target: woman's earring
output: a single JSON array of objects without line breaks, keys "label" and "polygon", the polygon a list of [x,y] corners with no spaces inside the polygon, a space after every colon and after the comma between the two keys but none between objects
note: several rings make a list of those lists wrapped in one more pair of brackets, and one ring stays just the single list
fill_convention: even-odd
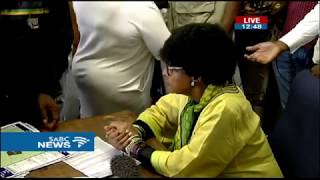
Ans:
[{"label": "woman's earring", "polygon": [[195,82],[196,81],[192,80],[191,85],[193,88],[195,86]]},{"label": "woman's earring", "polygon": [[191,87],[194,87],[196,82],[198,82],[198,80],[195,80],[193,76],[192,78],[191,85]]}]

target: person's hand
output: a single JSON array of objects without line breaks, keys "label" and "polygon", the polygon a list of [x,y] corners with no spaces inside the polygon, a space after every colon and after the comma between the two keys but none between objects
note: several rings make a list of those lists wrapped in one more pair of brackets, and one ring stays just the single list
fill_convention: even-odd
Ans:
[{"label": "person's hand", "polygon": [[136,115],[130,112],[123,112],[115,115],[109,115],[102,117],[108,122],[106,126],[104,126],[105,131],[106,133],[105,135],[106,141],[118,149],[123,150],[130,142],[130,138],[138,134],[138,132],[135,127],[131,126],[136,119]]},{"label": "person's hand", "polygon": [[56,128],[59,121],[60,108],[59,107],[56,103],[52,97],[46,94],[40,94],[38,97],[38,104],[41,112],[44,128],[48,130],[52,130]]},{"label": "person's hand", "polygon": [[109,126],[107,126],[105,127],[106,133],[105,137],[107,142],[117,149],[120,150],[125,151],[125,147],[130,143],[131,137],[132,134],[128,131],[122,132],[120,132],[117,128]]},{"label": "person's hand", "polygon": [[113,121],[108,125],[104,126],[104,128],[106,132],[106,139],[109,135],[108,134],[112,129],[116,130],[120,133],[129,133],[130,136],[137,135],[139,135],[138,131],[133,125],[132,127],[132,123],[129,124],[117,121]]},{"label": "person's hand", "polygon": [[276,59],[277,56],[284,51],[288,49],[288,46],[284,43],[280,41],[275,41],[277,42],[265,42],[259,43],[253,46],[250,46],[246,47],[246,50],[249,51],[253,51],[253,53],[249,55],[245,54],[244,57],[249,60],[251,61],[258,62],[264,64],[266,64]]},{"label": "person's hand", "polygon": [[107,115],[103,117],[105,120],[109,120],[106,122],[108,122],[107,126],[114,127],[120,131],[121,132],[123,132],[130,129],[132,125],[132,124],[135,120],[136,119],[134,115],[132,114],[124,113],[122,114],[118,114],[114,116],[112,115]]},{"label": "person's hand", "polygon": [[317,77],[320,78],[320,65],[318,64],[314,66],[311,68],[311,70],[312,74]]}]

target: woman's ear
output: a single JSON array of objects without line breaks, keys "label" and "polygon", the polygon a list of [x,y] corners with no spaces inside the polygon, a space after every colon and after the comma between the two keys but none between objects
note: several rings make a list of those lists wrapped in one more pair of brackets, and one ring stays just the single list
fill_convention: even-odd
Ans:
[{"label": "woman's ear", "polygon": [[202,78],[200,77],[195,78],[193,75],[191,78],[191,86],[194,87],[197,83],[202,82]]}]

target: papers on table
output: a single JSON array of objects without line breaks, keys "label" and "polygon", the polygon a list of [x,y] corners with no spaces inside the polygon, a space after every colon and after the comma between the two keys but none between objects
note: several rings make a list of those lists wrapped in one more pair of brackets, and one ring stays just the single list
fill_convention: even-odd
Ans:
[{"label": "papers on table", "polygon": [[[64,152],[47,152],[39,151],[41,152],[19,151],[1,151],[1,159],[0,178],[23,177],[30,171],[58,162],[65,158],[70,153]],[[25,123],[19,121],[5,126],[1,127],[1,132],[38,132],[40,131],[29,124]]]},{"label": "papers on table", "polygon": [[[1,151],[1,157],[0,178],[23,177],[27,175],[31,171],[42,167],[47,166],[60,161],[63,161],[72,167],[89,177],[98,178],[106,177],[112,175],[111,168],[111,160],[114,156],[121,155],[127,155],[121,151],[116,149],[111,145],[103,141],[100,137],[95,137],[95,150],[92,152],[70,152],[72,151],[64,152],[51,152],[53,151],[45,152],[11,151]],[[17,122],[1,127],[1,132],[40,132],[36,128],[26,123],[21,122]],[[141,162],[136,161],[137,165]],[[79,176],[74,178],[80,178]]]},{"label": "papers on table", "polygon": [[78,170],[89,177],[94,177],[99,178],[106,177],[112,175],[111,168],[110,169],[111,158],[117,155],[123,154],[122,153],[122,152],[116,149],[98,137],[95,137],[95,150],[92,152],[79,152],[73,153],[70,157],[63,161]]},{"label": "papers on table", "polygon": [[[95,137],[95,151],[93,152],[78,152],[74,153],[67,158],[67,159],[63,161],[68,164],[74,168],[80,171],[89,177],[100,178],[110,176],[112,175],[111,166],[110,168],[112,158],[117,155],[124,155],[124,153],[123,152],[116,149],[111,145],[105,142],[100,138],[99,137]],[[138,160],[136,164],[139,164]]]},{"label": "papers on table", "polygon": [[[1,167],[6,167],[13,164],[27,159],[40,154],[45,153],[41,151],[36,152],[24,151],[1,151]],[[36,128],[32,127],[32,126],[25,123],[19,122],[15,122],[17,123],[14,123],[1,127],[1,132],[39,132]]]},{"label": "papers on table", "polygon": [[25,173],[26,172],[40,168],[60,161],[66,156],[59,152],[46,152],[41,154],[27,159],[13,164],[6,167],[5,168],[9,170],[15,174]]}]

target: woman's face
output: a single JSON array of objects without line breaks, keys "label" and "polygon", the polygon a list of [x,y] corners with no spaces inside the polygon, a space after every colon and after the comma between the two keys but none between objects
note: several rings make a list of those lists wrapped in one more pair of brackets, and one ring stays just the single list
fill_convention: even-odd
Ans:
[{"label": "woman's face", "polygon": [[168,85],[168,89],[169,93],[176,93],[181,94],[190,95],[192,87],[191,86],[191,77],[187,75],[183,69],[184,68],[179,67],[175,67],[169,66],[166,65],[166,69],[165,67],[163,71],[164,79],[165,83]]}]

